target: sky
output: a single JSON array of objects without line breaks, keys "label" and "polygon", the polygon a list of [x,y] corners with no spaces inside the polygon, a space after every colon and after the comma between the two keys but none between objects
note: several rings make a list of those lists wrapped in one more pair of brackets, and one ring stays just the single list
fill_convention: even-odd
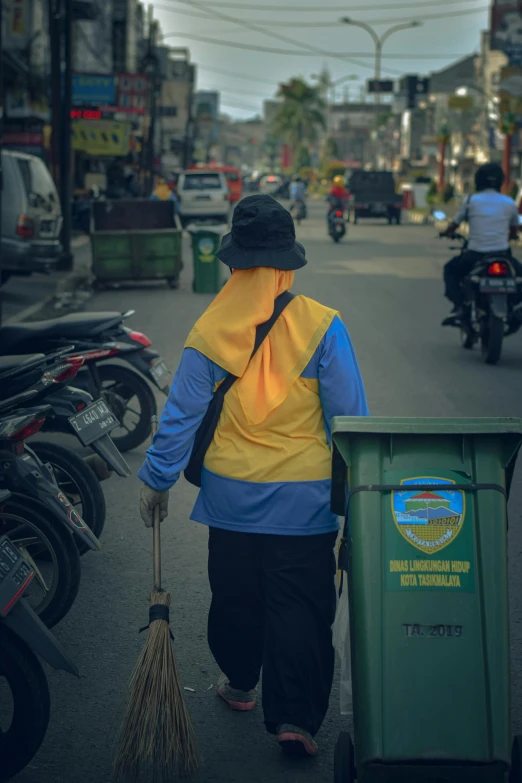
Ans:
[{"label": "sky", "polygon": [[426,75],[443,68],[461,57],[479,51],[481,30],[487,29],[489,17],[488,0],[349,0],[247,0],[153,0],[155,18],[160,19],[165,45],[189,47],[192,61],[198,66],[197,89],[221,91],[221,111],[236,119],[246,119],[262,112],[263,100],[274,97],[278,84],[294,76],[302,76],[309,80],[327,66],[334,81],[350,76],[357,77],[346,81],[337,87],[336,100],[342,99],[344,88],[349,89],[349,100],[358,100],[367,79],[373,76],[375,48],[368,31],[338,22],[342,16],[370,24],[380,36],[393,25],[418,20],[422,26],[393,33],[384,44],[382,78],[398,78],[406,73]]}]

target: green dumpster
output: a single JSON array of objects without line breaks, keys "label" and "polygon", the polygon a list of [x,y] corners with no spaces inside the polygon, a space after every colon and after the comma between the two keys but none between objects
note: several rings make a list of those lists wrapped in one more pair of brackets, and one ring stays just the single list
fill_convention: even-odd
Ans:
[{"label": "green dumpster", "polygon": [[96,285],[125,280],[165,279],[171,288],[177,288],[182,264],[182,233],[176,226],[173,202],[166,201],[134,200],[125,200],[94,202],[92,209],[91,234],[92,256],[92,269]]},{"label": "green dumpster", "polygon": [[197,293],[218,293],[228,277],[226,268],[215,254],[220,246],[222,235],[228,231],[228,227],[224,225],[203,225],[191,224],[187,229],[191,236],[192,241],[193,263],[194,276],[193,281],[193,291]]},{"label": "green dumpster", "polygon": [[510,729],[510,671],[508,614],[506,497],[522,437],[522,419],[479,419],[339,418],[333,420],[333,460],[332,509],[345,517],[345,532],[340,549],[340,566],[347,572],[351,639],[355,764],[350,734],[342,733],[335,752],[335,782],[340,783],[386,781],[505,781],[511,766],[509,781],[521,782],[520,737],[512,741]]}]

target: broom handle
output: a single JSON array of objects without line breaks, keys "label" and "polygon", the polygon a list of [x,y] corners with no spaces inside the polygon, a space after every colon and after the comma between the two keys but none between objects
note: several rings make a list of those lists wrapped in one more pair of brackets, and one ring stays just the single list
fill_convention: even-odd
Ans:
[{"label": "broom handle", "polygon": [[154,509],[153,530],[153,574],[154,590],[161,591],[161,554],[160,531],[161,524],[160,523],[160,508],[157,504]]},{"label": "broom handle", "polygon": [[[160,518],[160,509],[159,505],[155,505],[153,513],[153,583],[154,589],[158,591],[161,590],[161,546],[160,529],[161,525]],[[153,416],[151,420],[151,427],[152,437],[154,437],[158,428],[158,420],[157,416]]]}]

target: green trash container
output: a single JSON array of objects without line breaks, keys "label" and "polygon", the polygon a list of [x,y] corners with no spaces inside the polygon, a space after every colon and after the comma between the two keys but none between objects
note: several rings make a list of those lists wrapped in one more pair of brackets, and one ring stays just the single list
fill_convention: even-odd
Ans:
[{"label": "green trash container", "polygon": [[511,746],[506,497],[522,436],[522,419],[334,418],[332,509],[347,518],[339,562],[348,575],[356,774],[350,735],[341,734],[336,750],[335,783],[358,783],[422,781],[505,781],[511,765],[510,781],[522,782],[519,737]]},{"label": "green trash container", "polygon": [[95,286],[100,287],[107,283],[126,280],[135,281],[165,279],[171,288],[177,288],[182,267],[182,233],[176,226],[173,203],[166,201],[152,201],[144,199],[123,200],[94,202],[92,206],[92,228],[91,235],[92,257],[92,270],[95,280]]},{"label": "green trash container", "polygon": [[191,236],[192,242],[194,276],[193,281],[193,291],[197,293],[219,293],[228,276],[227,269],[217,257],[216,253],[219,248],[223,234],[228,231],[228,227],[224,225],[203,225],[191,224],[187,229]]}]

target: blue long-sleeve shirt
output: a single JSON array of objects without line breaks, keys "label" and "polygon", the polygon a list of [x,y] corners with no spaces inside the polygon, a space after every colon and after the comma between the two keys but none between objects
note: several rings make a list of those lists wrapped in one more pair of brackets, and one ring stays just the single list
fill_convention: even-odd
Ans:
[{"label": "blue long-sleeve shirt", "polygon": [[[330,510],[331,479],[318,481],[257,483],[237,480],[218,475],[204,468],[202,474],[202,487],[190,518],[208,525],[236,531],[293,535],[310,535],[335,531],[338,527],[338,519]],[[184,351],[162,414],[160,429],[138,474],[139,478],[154,489],[165,490],[173,486],[188,463],[197,431],[211,400],[216,385],[226,377],[227,372],[195,349],[188,348]],[[353,347],[346,326],[336,316],[302,374],[302,378],[317,379],[327,438],[331,441],[330,424],[334,416],[369,416],[363,385]]]}]

